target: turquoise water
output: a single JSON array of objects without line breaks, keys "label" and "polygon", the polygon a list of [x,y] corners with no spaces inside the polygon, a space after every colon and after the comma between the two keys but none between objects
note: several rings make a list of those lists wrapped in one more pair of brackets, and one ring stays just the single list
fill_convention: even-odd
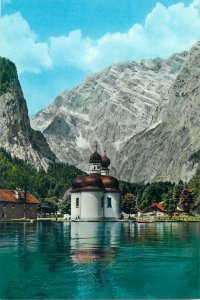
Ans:
[{"label": "turquoise water", "polygon": [[7,299],[102,299],[114,298],[119,299],[133,298],[138,299],[176,298],[177,299],[200,298],[200,258],[199,249],[200,223],[163,223],[141,224],[112,222],[102,223],[91,222],[85,223],[0,223],[0,299]]}]

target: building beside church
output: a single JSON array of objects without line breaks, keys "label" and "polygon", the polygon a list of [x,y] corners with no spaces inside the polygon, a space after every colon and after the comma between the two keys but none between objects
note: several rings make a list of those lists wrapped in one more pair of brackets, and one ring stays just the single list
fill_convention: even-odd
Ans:
[{"label": "building beside church", "polygon": [[151,216],[163,216],[167,215],[167,211],[166,213],[165,208],[163,202],[159,202],[161,203],[153,203],[149,206],[145,208],[142,212],[142,215]]},{"label": "building beside church", "polygon": [[90,165],[90,169],[89,174],[77,177],[74,181],[72,185],[71,196],[71,219],[74,220],[79,219],[84,221],[91,220],[114,220],[119,219],[120,215],[120,202],[121,194],[119,188],[119,184],[118,180],[114,177],[109,175],[110,160],[105,153],[103,157],[98,153],[96,148],[96,150],[91,156],[89,161]]},{"label": "building beside church", "polygon": [[30,194],[28,192],[26,202],[23,201],[23,196],[21,192],[14,190],[9,190],[1,189],[0,192],[0,219],[22,219],[20,218],[36,219],[37,217],[37,206],[40,202],[34,197]]}]

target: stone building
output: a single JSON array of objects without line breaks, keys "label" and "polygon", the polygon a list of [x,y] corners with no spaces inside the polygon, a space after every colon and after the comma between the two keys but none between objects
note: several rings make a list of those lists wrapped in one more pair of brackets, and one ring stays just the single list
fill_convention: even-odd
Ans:
[{"label": "stone building", "polygon": [[39,201],[34,197],[30,194],[28,192],[26,202],[24,202],[23,198],[24,194],[15,190],[2,190],[4,189],[0,190],[0,219],[18,219],[23,218],[36,219],[37,217],[37,204],[39,204]]},{"label": "stone building", "polygon": [[106,156],[106,152],[103,157],[98,153],[96,148],[96,150],[91,156],[89,161],[90,165],[90,169],[89,174],[81,176],[75,179],[72,185],[71,196],[71,216],[72,220],[101,220],[108,219],[112,220],[119,219],[120,215],[120,202],[121,194],[119,188],[119,184],[118,180],[114,177],[109,175],[109,171],[110,159]]}]

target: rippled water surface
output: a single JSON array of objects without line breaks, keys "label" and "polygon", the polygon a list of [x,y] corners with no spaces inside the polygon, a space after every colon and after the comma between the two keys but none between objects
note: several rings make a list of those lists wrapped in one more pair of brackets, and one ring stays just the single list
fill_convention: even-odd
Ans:
[{"label": "rippled water surface", "polygon": [[111,298],[118,299],[135,298],[139,299],[174,298],[179,299],[200,298],[200,258],[199,249],[200,223],[163,223],[141,224],[113,222],[101,223],[90,222],[84,223],[0,223],[0,299],[78,299],[82,298],[99,299]]}]

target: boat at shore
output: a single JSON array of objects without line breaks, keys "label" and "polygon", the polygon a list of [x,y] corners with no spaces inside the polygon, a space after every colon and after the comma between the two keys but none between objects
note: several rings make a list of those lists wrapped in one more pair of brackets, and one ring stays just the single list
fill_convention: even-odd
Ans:
[{"label": "boat at shore", "polygon": [[138,223],[152,223],[156,221],[151,220],[146,220],[140,219],[135,221]]}]

